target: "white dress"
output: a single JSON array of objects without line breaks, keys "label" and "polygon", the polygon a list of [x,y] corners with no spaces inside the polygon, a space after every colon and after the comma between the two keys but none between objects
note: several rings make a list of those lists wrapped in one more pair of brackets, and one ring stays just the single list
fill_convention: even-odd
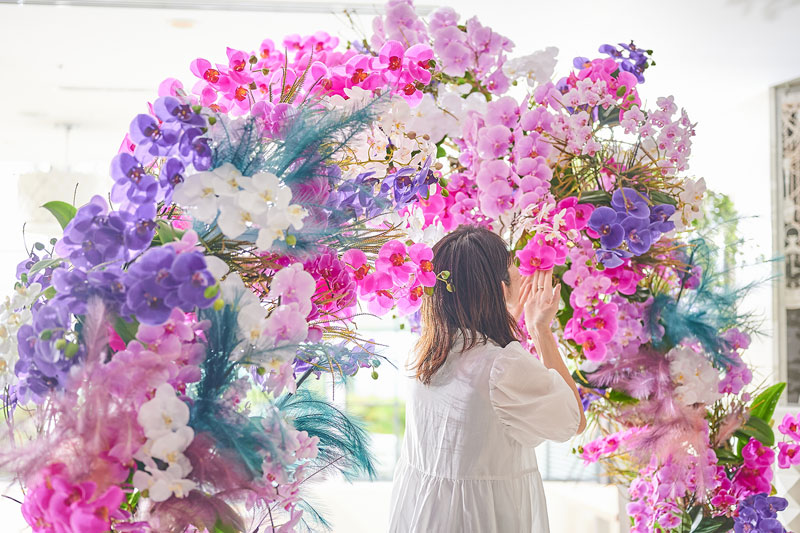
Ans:
[{"label": "white dress", "polygon": [[389,531],[394,533],[549,533],[545,497],[534,448],[544,440],[565,441],[576,434],[580,419],[579,407],[573,392],[556,370],[548,369],[516,341],[503,348],[493,343],[481,344],[461,354],[455,348],[427,386],[414,379],[406,406],[406,427],[403,448],[394,475]]}]

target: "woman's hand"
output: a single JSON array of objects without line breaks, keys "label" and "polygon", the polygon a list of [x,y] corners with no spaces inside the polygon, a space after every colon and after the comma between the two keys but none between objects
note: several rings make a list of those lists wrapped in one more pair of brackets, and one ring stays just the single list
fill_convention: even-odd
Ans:
[{"label": "woman's hand", "polygon": [[[528,277],[525,281],[530,281],[524,306],[525,322],[530,335],[534,337],[541,331],[550,331],[550,326],[558,309],[560,298],[560,283],[553,287],[552,282],[552,269],[544,271],[538,269],[533,275]],[[521,296],[526,291],[520,291]]]},{"label": "woman's hand", "polygon": [[517,323],[522,316],[526,301],[530,293],[530,289],[532,285],[532,276],[521,276],[517,268],[512,266],[509,270],[510,279],[510,283],[506,290],[507,309]]}]

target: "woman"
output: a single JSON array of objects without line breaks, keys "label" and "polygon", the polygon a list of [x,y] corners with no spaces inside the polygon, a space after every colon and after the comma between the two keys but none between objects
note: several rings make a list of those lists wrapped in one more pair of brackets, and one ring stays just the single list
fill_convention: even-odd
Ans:
[{"label": "woman", "polygon": [[[403,449],[395,474],[390,522],[391,533],[548,533],[549,529],[542,482],[533,448],[545,440],[564,441],[583,430],[586,424],[577,388],[559,354],[550,326],[558,306],[559,286],[552,288],[552,271],[540,272],[521,280],[502,239],[487,229],[462,225],[435,245],[433,263],[435,272],[450,271],[451,291],[440,285],[422,304],[422,332],[411,367],[415,375],[406,406],[406,429]],[[517,322],[524,311],[527,329],[541,358],[541,362],[520,346]]]}]

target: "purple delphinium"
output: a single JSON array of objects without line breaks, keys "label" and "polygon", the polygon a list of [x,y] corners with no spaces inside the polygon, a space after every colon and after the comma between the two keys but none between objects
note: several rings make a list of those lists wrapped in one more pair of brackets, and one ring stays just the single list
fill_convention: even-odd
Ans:
[{"label": "purple delphinium", "polygon": [[18,393],[23,403],[29,400],[39,402],[52,390],[63,388],[71,367],[83,358],[83,349],[79,344],[76,352],[69,352],[66,343],[59,343],[72,328],[70,310],[65,302],[51,301],[34,311],[32,324],[23,325],[17,333],[19,357],[14,370],[19,379]]},{"label": "purple delphinium", "polygon": [[734,519],[734,533],[785,533],[785,528],[777,519],[777,512],[786,509],[788,502],[785,498],[772,496],[764,493],[750,496],[740,503],[737,515]]},{"label": "purple delphinium", "polygon": [[216,282],[212,274],[208,271],[205,258],[201,252],[194,250],[178,254],[172,246],[163,246],[148,250],[130,266],[125,276],[126,299],[122,309],[122,314],[135,316],[141,323],[149,325],[161,325],[169,318],[173,308],[179,308],[186,312],[208,307],[213,303],[214,298],[205,298],[205,290]]},{"label": "purple delphinium", "polygon": [[645,219],[649,219],[651,213],[647,197],[645,194],[628,187],[622,187],[613,193],[611,202],[612,206],[617,212],[625,214],[629,216]]},{"label": "purple delphinium", "polygon": [[89,202],[78,210],[75,216],[65,228],[63,237],[56,243],[55,251],[59,256],[70,260],[76,267],[87,270],[101,264],[121,260],[128,260],[135,254],[149,246],[155,233],[155,204],[141,205],[133,213],[118,211],[109,212],[105,200],[99,196],[94,196]]},{"label": "purple delphinium", "polygon": [[600,235],[600,240],[603,248],[610,249],[616,248],[622,244],[624,236],[624,229],[617,221],[617,212],[609,207],[601,206],[594,210],[588,221],[589,227]]},{"label": "purple delphinium", "polygon": [[313,372],[318,378],[322,371],[317,369],[327,368],[331,365],[340,370],[344,375],[353,376],[362,368],[373,368],[379,366],[380,359],[359,346],[348,346],[347,341],[335,345],[326,343],[303,346],[293,363],[295,374],[300,375],[313,368]]}]

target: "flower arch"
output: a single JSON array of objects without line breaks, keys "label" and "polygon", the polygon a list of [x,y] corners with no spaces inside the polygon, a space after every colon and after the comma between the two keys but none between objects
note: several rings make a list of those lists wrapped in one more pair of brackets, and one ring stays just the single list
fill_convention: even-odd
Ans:
[{"label": "flower arch", "polygon": [[557,48],[512,57],[513,42],[477,21],[442,7],[422,21],[409,1],[392,0],[374,22],[371,40],[343,43],[324,32],[264,41],[253,51],[228,49],[221,64],[200,57],[191,62],[192,84],[166,79],[146,113],[136,116],[112,165],[110,203],[98,196],[79,208],[58,201],[46,204],[65,230],[49,247],[39,243],[19,268],[14,296],[5,301],[1,377],[8,416],[30,405],[44,429],[24,446],[2,455],[29,489],[21,512],[37,532],[72,526],[82,531],[245,530],[247,521],[234,509],[244,503],[270,532],[314,527],[315,513],[302,498],[303,483],[318,471],[334,468],[348,476],[374,473],[364,430],[346,414],[301,387],[311,375],[352,376],[364,367],[376,377],[381,360],[373,343],[359,335],[354,319],[363,312],[381,315],[395,309],[417,327],[420,302],[434,290],[452,290],[448,272],[433,272],[431,243],[461,223],[488,226],[506,239],[523,274],[551,268],[563,282],[556,334],[570,361],[596,436],[575,449],[587,463],[599,461],[632,498],[628,508],[634,531],[726,531],[734,527],[783,531],[776,517],[786,500],[770,496],[775,449],[780,468],[800,462],[798,421],[788,416],[778,428],[785,438],[778,444],[769,423],[784,384],[751,392],[752,374],[740,357],[749,344],[748,322],[735,307],[742,293],[716,284],[712,250],[691,231],[701,215],[705,181],[687,177],[695,126],[669,95],[646,108],[640,95],[652,53],[633,44],[601,45],[598,58],[576,57],[567,75],[553,82]]}]

